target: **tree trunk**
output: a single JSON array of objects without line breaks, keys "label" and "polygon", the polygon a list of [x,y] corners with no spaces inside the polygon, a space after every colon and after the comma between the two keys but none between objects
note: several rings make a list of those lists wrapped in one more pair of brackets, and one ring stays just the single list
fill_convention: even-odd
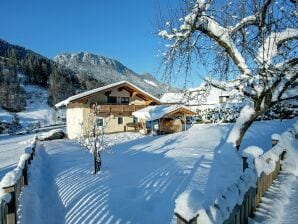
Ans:
[{"label": "tree trunk", "polygon": [[236,141],[236,149],[239,150],[240,148],[241,143],[244,136],[246,132],[252,124],[256,118],[257,117],[256,114],[253,114],[248,120],[244,122],[240,130],[239,135],[239,136]]}]

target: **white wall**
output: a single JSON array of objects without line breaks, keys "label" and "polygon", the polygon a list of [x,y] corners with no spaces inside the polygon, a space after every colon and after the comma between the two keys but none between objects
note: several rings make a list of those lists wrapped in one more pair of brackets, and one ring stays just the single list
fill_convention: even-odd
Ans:
[{"label": "white wall", "polygon": [[66,118],[67,130],[68,138],[70,139],[74,139],[80,137],[82,133],[83,115],[83,108],[68,108],[66,114],[67,120]]}]

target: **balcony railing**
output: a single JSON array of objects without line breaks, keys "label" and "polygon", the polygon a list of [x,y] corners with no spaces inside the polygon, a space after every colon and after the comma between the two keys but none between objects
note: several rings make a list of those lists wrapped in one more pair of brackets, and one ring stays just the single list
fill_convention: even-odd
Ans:
[{"label": "balcony railing", "polygon": [[99,105],[97,108],[97,113],[104,113],[108,114],[119,113],[131,113],[135,111],[139,110],[147,106],[141,105]]}]

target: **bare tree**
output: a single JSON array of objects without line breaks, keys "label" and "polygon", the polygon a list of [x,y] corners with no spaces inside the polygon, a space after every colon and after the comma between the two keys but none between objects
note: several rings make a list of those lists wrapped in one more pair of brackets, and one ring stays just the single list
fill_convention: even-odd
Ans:
[{"label": "bare tree", "polygon": [[[230,1],[196,0],[194,1],[185,1],[179,16],[166,22],[164,27],[159,31],[159,35],[167,41],[167,48],[164,54],[164,65],[166,74],[181,73],[182,69],[187,72],[195,65],[200,64],[205,66],[207,74],[212,74],[212,78],[208,79],[209,83],[215,87],[242,95],[246,100],[246,104],[242,109],[240,114],[227,140],[239,149],[243,136],[256,118],[266,112],[275,105],[286,100],[297,100],[298,54],[297,50],[298,28],[298,6],[295,1],[285,0],[246,0]],[[227,77],[233,82],[222,82],[223,77]]]},{"label": "bare tree", "polygon": [[108,119],[107,119],[99,118],[103,120],[100,120],[101,124],[99,124],[98,110],[98,106],[97,104],[93,104],[90,108],[90,112],[88,116],[88,118],[85,129],[86,129],[86,133],[82,133],[83,135],[79,141],[83,144],[83,146],[89,150],[91,150],[93,154],[94,166],[94,174],[95,174],[100,171],[102,163],[101,155],[101,151],[110,149],[109,143],[106,138],[105,128],[108,123]]}]

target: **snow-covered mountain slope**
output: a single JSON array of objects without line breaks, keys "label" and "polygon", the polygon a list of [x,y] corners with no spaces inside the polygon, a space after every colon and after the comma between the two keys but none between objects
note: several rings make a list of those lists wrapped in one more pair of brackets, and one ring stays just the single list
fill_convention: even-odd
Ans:
[{"label": "snow-covered mountain slope", "polygon": [[81,53],[68,54],[64,54],[58,55],[53,59],[58,63],[70,69],[74,70],[78,72],[85,72],[91,75],[98,80],[99,80],[106,84],[110,84],[116,82],[125,80],[130,82],[138,86],[148,92],[158,97],[162,94],[168,91],[177,91],[169,86],[158,81],[155,77],[148,73],[140,75],[128,68],[118,61],[113,59],[89,53],[79,52]]},{"label": "snow-covered mountain slope", "polygon": [[47,101],[48,97],[48,93],[47,89],[34,85],[26,85],[24,89],[25,89],[26,93],[26,106],[25,111],[19,112],[18,114],[22,123],[20,123],[24,126],[29,126],[27,125],[33,122],[31,121],[38,121],[43,125],[47,125],[53,123],[55,115],[55,110],[51,107],[48,105]]},{"label": "snow-covered mountain slope", "polygon": [[[48,96],[48,92],[46,88],[43,88],[36,85],[24,85],[23,87],[25,91],[26,101],[26,106],[24,111],[16,113],[19,119],[21,125],[26,128],[32,126],[40,125],[43,126],[53,124],[57,122],[56,117],[57,119],[57,113],[53,108],[49,106],[47,102]],[[13,118],[14,114],[0,108],[0,122],[12,123]]]}]

